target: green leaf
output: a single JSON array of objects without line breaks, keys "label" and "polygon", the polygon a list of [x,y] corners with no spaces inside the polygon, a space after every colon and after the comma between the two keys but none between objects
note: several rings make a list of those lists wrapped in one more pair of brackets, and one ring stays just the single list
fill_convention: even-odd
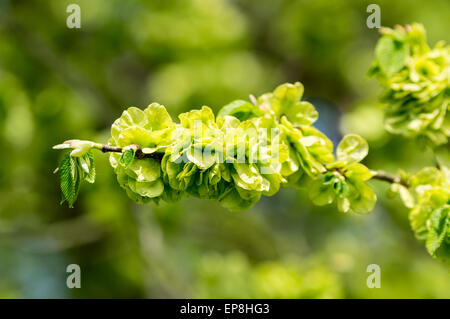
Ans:
[{"label": "green leaf", "polygon": [[370,212],[374,208],[376,201],[376,196],[374,192],[370,186],[363,182],[359,182],[353,184],[354,189],[349,196],[350,204],[350,209],[356,213],[363,214]]},{"label": "green leaf", "polygon": [[199,110],[193,110],[188,112],[182,113],[178,116],[180,120],[181,125],[186,128],[194,129],[197,121],[200,122],[208,127],[215,126],[215,117],[213,111],[208,106],[204,106]]},{"label": "green leaf", "polygon": [[234,163],[233,166],[235,170],[232,174],[233,179],[236,185],[245,190],[262,192],[263,191],[269,191],[269,184],[267,180],[263,178],[255,164],[239,163]]},{"label": "green leaf", "polygon": [[202,148],[203,147],[197,146],[199,147],[193,147],[189,149],[186,151],[186,155],[189,161],[190,161],[196,164],[200,169],[205,170],[212,166],[215,162],[216,157],[210,150],[209,152]]},{"label": "green leaf", "polygon": [[123,167],[128,168],[133,162],[135,157],[136,149],[134,148],[129,148],[123,152],[120,158],[119,162]]},{"label": "green leaf", "polygon": [[446,207],[437,209],[431,213],[431,215],[427,224],[428,234],[426,240],[426,247],[429,253],[433,256],[443,243],[449,231],[450,223],[450,207]]},{"label": "green leaf", "polygon": [[227,208],[231,211],[238,211],[248,209],[254,205],[261,197],[261,192],[247,192],[247,195],[252,194],[254,196],[249,196],[245,199],[241,197],[240,193],[238,192],[238,188],[228,188],[224,193],[219,199],[219,201],[223,207]]},{"label": "green leaf", "polygon": [[437,185],[441,182],[442,178],[442,175],[438,168],[432,167],[425,167],[411,177],[411,181],[410,182],[412,187],[416,187],[420,185]]},{"label": "green leaf", "polygon": [[318,118],[318,113],[314,106],[310,103],[305,101],[301,101],[294,104],[290,107],[282,109],[283,114],[287,116],[288,120],[295,125],[312,125]]},{"label": "green leaf", "polygon": [[405,44],[389,36],[383,36],[378,42],[375,50],[375,54],[378,61],[380,67],[383,72],[389,77],[402,69],[405,65],[406,61],[409,51],[409,47]]},{"label": "green leaf", "polygon": [[328,184],[324,184],[324,180],[323,178],[319,178],[319,179],[314,180],[311,184],[309,188],[309,194],[310,198],[313,202],[316,205],[321,206],[332,203],[334,201],[335,197],[335,193],[332,188]]},{"label": "green leaf", "polygon": [[263,115],[263,112],[258,107],[247,101],[240,100],[236,100],[222,107],[219,112],[217,116],[223,118],[228,115],[233,116],[242,121],[255,117],[259,117]]},{"label": "green leaf", "polygon": [[157,103],[152,103],[143,111],[147,119],[147,123],[144,127],[153,131],[165,129],[173,124],[172,118],[170,116],[165,107]]},{"label": "green leaf", "polygon": [[293,83],[286,83],[279,86],[272,93],[268,93],[264,94],[258,98],[258,105],[262,107],[265,111],[279,118],[280,117],[288,114],[294,117],[288,120],[295,120],[296,114],[299,110],[306,106],[306,108],[311,109],[306,105],[299,105],[295,111],[292,111],[292,107],[298,102],[299,102],[303,94],[304,88],[300,82]]},{"label": "green leaf", "polygon": [[166,143],[169,138],[174,127],[171,117],[163,106],[156,103],[153,103],[143,111],[135,107],[131,107],[124,111],[120,118],[115,121],[111,128],[111,133],[112,137],[110,141],[111,145],[120,147],[124,147],[133,144],[139,145],[143,148],[148,147],[155,147],[157,144]]},{"label": "green leaf", "polygon": [[368,146],[367,142],[363,138],[358,135],[354,134],[347,134],[342,140],[339,144],[337,148],[337,160],[342,161],[349,163],[358,162],[367,156],[368,152]]},{"label": "green leaf", "polygon": [[150,131],[142,127],[136,126],[132,126],[122,130],[116,139],[117,146],[121,147],[125,147],[134,144],[136,144],[143,148],[145,147],[152,146],[155,142],[155,138],[154,134]]},{"label": "green leaf", "polygon": [[120,118],[121,122],[123,122],[123,124],[127,126],[140,125],[144,125],[147,121],[147,120],[144,113],[141,109],[134,107],[129,107],[128,109],[123,112]]},{"label": "green leaf", "polygon": [[83,155],[83,156],[76,158],[77,163],[81,169],[82,176],[86,175],[84,174],[89,174],[90,168],[90,162],[88,156],[87,158],[87,154]]},{"label": "green leaf", "polygon": [[333,184],[333,189],[338,198],[343,198],[347,197],[349,190],[348,184],[343,180],[341,180],[338,178],[336,178]]},{"label": "green leaf", "polygon": [[132,191],[144,197],[154,198],[155,197],[159,196],[163,193],[164,189],[164,185],[160,179],[157,180],[152,182],[140,182],[133,180],[129,179],[128,185],[129,185]]},{"label": "green leaf", "polygon": [[356,181],[357,180],[362,181],[366,181],[372,178],[376,173],[367,168],[366,166],[360,163],[353,163],[345,167],[346,173],[345,171],[345,175],[348,179]]},{"label": "green leaf", "polygon": [[273,97],[278,100],[278,103],[275,103],[272,108],[277,116],[281,116],[282,114],[286,114],[289,110],[295,103],[299,102],[303,95],[304,89],[303,85],[299,82],[293,83],[295,84],[287,83],[283,84],[279,86],[275,89],[273,93]]},{"label": "green leaf", "polygon": [[95,182],[96,172],[94,160],[94,157],[92,151],[90,151],[83,157],[86,157],[88,161],[89,165],[89,170],[87,174],[84,174],[84,180],[90,183],[94,183]]},{"label": "green leaf", "polygon": [[155,159],[149,158],[143,159],[134,159],[131,163],[126,170],[127,175],[140,182],[152,182],[158,179],[161,173],[161,169],[159,161]]},{"label": "green leaf", "polygon": [[62,197],[61,204],[67,201],[70,208],[72,208],[74,203],[76,200],[78,195],[80,182],[80,168],[77,164],[77,161],[68,154],[70,153],[66,153],[63,157],[60,163],[59,169],[60,175],[60,184],[62,193]]}]

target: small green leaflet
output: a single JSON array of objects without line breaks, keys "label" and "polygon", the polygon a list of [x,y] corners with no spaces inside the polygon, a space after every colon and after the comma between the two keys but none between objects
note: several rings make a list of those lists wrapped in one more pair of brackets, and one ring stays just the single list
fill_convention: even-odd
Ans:
[{"label": "small green leaflet", "polygon": [[80,158],[80,161],[84,161],[87,162],[88,166],[88,172],[84,171],[84,180],[90,183],[94,183],[95,182],[96,172],[95,168],[94,159],[92,151],[89,151],[88,153]]},{"label": "small green leaflet", "polygon": [[217,116],[219,117],[223,117],[227,115],[230,115],[235,117],[242,121],[246,120],[253,117],[258,117],[262,116],[263,112],[256,106],[246,101],[240,100],[236,100],[222,107]]},{"label": "small green leaflet", "polygon": [[426,240],[426,247],[429,252],[433,257],[444,242],[447,235],[448,229],[450,222],[450,207],[440,208],[432,212],[429,220],[427,224],[428,234]]},{"label": "small green leaflet", "polygon": [[95,183],[95,166],[92,152],[90,150],[88,153],[80,157],[71,157],[70,153],[66,153],[63,157],[58,168],[55,170],[55,174],[58,170],[60,174],[60,180],[62,195],[62,199],[60,203],[61,204],[67,201],[70,208],[72,208],[78,196],[80,184],[82,179],[90,183]]},{"label": "small green leaflet", "polygon": [[409,47],[405,44],[389,36],[383,36],[379,41],[376,47],[375,52],[376,57],[378,61],[380,67],[383,72],[389,77],[391,76],[400,70],[405,66],[406,61],[409,51]]},{"label": "small green leaflet", "polygon": [[80,174],[76,159],[72,158],[68,152],[63,157],[60,163],[59,168],[61,184],[62,197],[61,204],[67,201],[70,208],[72,208],[74,203],[76,200],[78,195],[80,182]]},{"label": "small green leaflet", "polygon": [[122,154],[119,161],[121,165],[127,168],[131,165],[134,159],[136,150],[134,148],[130,148],[123,152]]}]

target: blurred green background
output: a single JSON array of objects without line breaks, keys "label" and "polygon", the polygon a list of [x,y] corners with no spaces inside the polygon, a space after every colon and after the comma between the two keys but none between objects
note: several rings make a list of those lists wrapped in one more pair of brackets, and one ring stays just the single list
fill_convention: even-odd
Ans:
[{"label": "blurred green background", "polygon": [[[292,189],[283,189],[275,196],[263,199],[249,212],[231,213],[211,202],[187,198],[174,205],[137,205],[128,199],[117,183],[106,155],[96,154],[97,182],[93,185],[84,184],[74,209],[59,205],[60,195],[57,175],[52,174],[62,153],[51,150],[51,146],[72,137],[107,142],[111,123],[129,106],[145,107],[154,101],[164,104],[172,115],[205,105],[217,110],[227,102],[270,91],[279,83],[301,81],[305,87],[305,98],[314,103],[321,114],[317,126],[336,142],[347,132],[359,133],[369,141],[371,153],[365,162],[371,168],[396,172],[397,168],[413,171],[433,163],[432,155],[417,148],[414,143],[386,134],[382,125],[383,112],[377,100],[380,90],[375,80],[365,79],[379,32],[366,27],[368,1],[318,0],[150,0],[114,0],[40,1],[0,0],[0,298],[84,298],[117,297],[156,298],[167,297],[244,298],[450,298],[450,270],[429,256],[408,227],[407,210],[398,199],[386,199],[387,185],[374,181],[379,200],[374,211],[367,215],[339,214],[334,206],[314,207],[305,194]],[[450,41],[450,2],[446,0],[380,1],[382,26],[419,22],[425,24],[431,45],[440,39]],[[81,8],[81,29],[66,28],[66,6],[76,2]],[[81,289],[67,289],[66,284],[66,266],[77,263],[81,268]],[[381,268],[381,289],[369,289],[366,284],[368,264],[378,264]]]}]

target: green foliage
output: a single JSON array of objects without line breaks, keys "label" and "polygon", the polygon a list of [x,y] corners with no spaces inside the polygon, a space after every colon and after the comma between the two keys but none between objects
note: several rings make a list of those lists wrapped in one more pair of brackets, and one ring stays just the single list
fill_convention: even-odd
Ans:
[{"label": "green foliage", "polygon": [[405,66],[409,48],[407,45],[399,41],[392,37],[382,37],[379,41],[375,49],[375,56],[378,62],[379,67],[382,72],[388,77],[392,77],[395,73],[399,71]]},{"label": "green foliage", "polygon": [[430,255],[446,263],[450,263],[450,170],[443,165],[441,169],[430,167],[424,168],[415,174],[407,177],[407,181],[410,187],[408,190],[406,187],[396,187],[390,188],[399,193],[406,206],[411,208],[409,218],[411,226],[414,231],[417,238],[424,243]]},{"label": "green foliage", "polygon": [[70,156],[75,157],[81,157],[85,155],[94,147],[95,143],[90,141],[80,140],[77,139],[73,140],[69,140],[64,142],[64,143],[53,146],[53,149],[73,149],[70,154]]},{"label": "green foliage", "polygon": [[366,184],[366,181],[373,177],[374,173],[365,166],[359,162],[368,154],[368,146],[366,141],[359,136],[354,134],[350,134],[345,136],[339,144],[337,148],[337,161],[326,166],[328,171],[320,178],[313,181],[309,193],[310,197],[315,204],[320,205],[329,204],[336,200],[339,211],[344,212],[353,211],[357,213],[369,213],[373,208],[376,201],[376,196],[370,186]]},{"label": "green foliage", "polygon": [[136,149],[134,148],[130,148],[122,152],[122,154],[119,160],[120,164],[126,168],[127,168],[131,165],[134,160]]},{"label": "green foliage", "polygon": [[67,201],[70,208],[72,208],[74,203],[77,198],[79,190],[80,179],[79,174],[79,168],[76,164],[76,159],[71,157],[67,152],[63,157],[60,163],[59,168],[61,184],[62,197],[61,204]]},{"label": "green foliage", "polygon": [[83,156],[79,158],[80,164],[83,169],[83,174],[84,180],[90,183],[94,183],[95,182],[96,172],[94,161],[94,157],[92,151],[89,151],[88,153]]},{"label": "green foliage", "polygon": [[[375,76],[385,89],[382,99],[387,105],[385,116],[385,127],[389,132],[403,135],[407,137],[418,137],[421,142],[445,148],[450,134],[450,47],[443,42],[438,42],[432,50],[426,43],[425,29],[419,23],[404,27],[398,26],[394,29],[385,28],[381,30],[383,35],[377,45],[375,52],[375,60],[369,74]],[[449,243],[450,231],[448,226],[450,222],[449,212],[450,194],[449,182],[450,178],[448,169],[443,163],[440,169],[429,167],[423,169],[413,176],[401,172],[403,183],[392,183],[389,193],[398,193],[404,204],[411,209],[409,219],[417,238],[424,243],[430,255],[448,263],[450,259],[450,248]]]},{"label": "green foliage", "polygon": [[[83,203],[74,212],[56,204],[59,200],[59,175],[47,176],[62,154],[48,151],[48,146],[67,136],[106,141],[105,130],[127,105],[146,106],[148,101],[163,101],[172,117],[200,105],[210,105],[216,115],[220,107],[235,99],[266,91],[280,81],[296,78],[302,81],[320,113],[318,127],[327,128],[327,136],[334,141],[339,139],[339,132],[359,134],[368,140],[371,153],[364,163],[373,168],[416,170],[434,164],[429,152],[421,152],[415,143],[385,133],[379,119],[383,112],[374,101],[380,89],[362,78],[373,53],[375,30],[366,28],[364,22],[368,15],[360,0],[235,0],[114,1],[108,0],[80,0],[82,30],[65,28],[67,1],[0,1],[0,148],[0,176],[1,273],[0,296],[4,298],[159,298],[240,297],[249,279],[232,280],[237,267],[222,261],[230,250],[237,250],[248,260],[249,268],[258,268],[268,261],[285,266],[289,253],[298,258],[302,283],[292,280],[290,285],[277,285],[277,275],[266,287],[275,297],[303,289],[303,282],[314,291],[322,291],[322,285],[342,288],[344,298],[450,298],[449,270],[416,246],[405,233],[408,221],[401,203],[387,199],[382,192],[377,192],[379,204],[377,214],[363,217],[333,213],[334,207],[311,205],[304,191],[288,190],[261,202],[245,214],[229,213],[207,201],[186,199],[179,203],[160,205],[134,205],[117,183],[115,174],[111,174],[107,156],[96,154],[97,186],[83,193]],[[390,25],[418,20],[427,27],[430,43],[442,39],[450,40],[449,0],[380,0],[383,24]],[[68,260],[86,264],[88,275],[96,280],[83,280],[83,289],[61,289]],[[364,284],[368,274],[365,267],[374,262],[382,266],[382,289],[370,289]],[[224,257],[216,263],[202,263],[209,251]],[[200,264],[211,273],[217,264],[217,277],[192,270]],[[194,287],[206,285],[207,292],[200,294]],[[333,293],[318,293],[310,296],[341,296]],[[344,121],[350,114],[356,126]],[[372,182],[379,191],[387,185]],[[335,283],[334,276],[341,278],[342,286]],[[303,268],[314,257],[317,263]],[[222,278],[216,286],[214,278]],[[327,267],[329,276],[321,270]]]},{"label": "green foliage", "polygon": [[299,81],[294,84],[287,84],[277,87],[273,93],[268,93],[261,96],[258,101],[261,107],[278,118],[284,116],[294,125],[310,125],[318,119],[318,114],[313,105],[305,101],[300,101],[304,91],[304,87]]},{"label": "green foliage", "polygon": [[376,47],[374,63],[368,74],[376,77],[385,90],[381,101],[387,104],[385,115],[385,126],[388,131],[395,134],[401,134],[407,137],[418,137],[426,142],[436,145],[446,144],[450,135],[450,47],[443,42],[438,42],[432,50],[426,43],[425,31],[422,25],[417,24],[410,26],[402,27],[398,26],[394,29],[381,28],[383,34]]},{"label": "green foliage", "polygon": [[223,106],[217,116],[222,118],[228,115],[233,116],[242,121],[246,120],[253,117],[258,117],[263,115],[263,112],[257,107],[251,103],[247,101],[237,100],[227,105]]},{"label": "green foliage", "polygon": [[[122,148],[122,154],[111,153],[110,162],[116,173],[118,182],[130,198],[140,203],[167,201],[172,202],[188,196],[217,201],[230,210],[250,209],[263,195],[272,196],[282,187],[306,188],[313,203],[320,206],[336,202],[339,212],[369,213],[373,208],[377,198],[373,190],[366,182],[377,174],[360,163],[368,154],[368,144],[363,138],[355,134],[346,135],[337,147],[335,160],[331,141],[312,125],[318,118],[318,113],[312,104],[302,100],[304,86],[298,82],[280,85],[274,91],[248,101],[237,100],[222,107],[216,118],[212,110],[207,106],[178,115],[179,123],[173,121],[164,106],[154,103],[144,110],[133,107],[129,108],[112,125],[109,145]],[[446,143],[449,131],[448,110],[449,104],[448,92],[449,48],[440,43],[432,50],[426,45],[423,27],[415,25],[405,28],[385,29],[375,51],[376,58],[370,72],[387,88],[382,100],[389,103],[385,123],[389,131],[428,140],[437,145]],[[444,172],[441,178],[434,177],[441,174],[430,168],[426,169],[411,177],[403,173],[401,181],[393,181],[390,193],[399,193],[404,205],[411,208],[410,219],[412,228],[432,256],[448,262],[449,203],[448,174]],[[84,154],[97,145],[88,141],[71,140],[55,148],[74,148],[69,158],[76,157],[75,163],[82,168],[87,166]],[[64,188],[63,196],[73,205],[80,184],[75,173]],[[137,149],[143,156],[136,156]]]},{"label": "green foliage", "polygon": [[[373,177],[373,173],[359,162],[368,154],[368,143],[356,134],[346,135],[337,148],[337,161],[334,163],[333,144],[325,135],[312,126],[319,116],[312,103],[301,101],[304,89],[302,83],[280,85],[273,92],[264,94],[254,101],[257,105],[239,99],[223,107],[216,119],[211,109],[205,106],[200,110],[193,110],[179,115],[180,123],[175,123],[162,105],[154,103],[144,110],[132,107],[125,111],[112,125],[109,145],[122,148],[122,154],[111,153],[110,162],[116,173],[118,182],[131,199],[141,203],[165,201],[172,202],[184,196],[190,196],[217,201],[223,206],[231,210],[241,210],[251,208],[263,195],[272,196],[282,187],[309,187],[309,195],[316,205],[326,205],[336,200],[340,212],[366,213],[373,209],[376,199],[374,192],[365,182]],[[75,148],[76,155],[96,145],[87,141],[71,140],[55,148]],[[79,160],[83,169],[87,166],[82,155]],[[145,156],[135,158],[138,148]]]},{"label": "green foliage", "polygon": [[[281,186],[301,187],[312,181],[316,181],[312,197],[317,204],[329,203],[336,194],[341,211],[367,212],[372,208],[376,198],[371,188],[363,183],[373,175],[359,161],[367,155],[368,149],[367,144],[361,137],[354,135],[347,136],[338,148],[338,162],[330,164],[334,160],[333,145],[329,139],[312,125],[317,120],[318,114],[313,105],[301,100],[304,86],[300,83],[290,84],[279,85],[273,92],[264,94],[257,99],[255,104],[239,100],[222,107],[216,119],[211,109],[205,106],[200,110],[193,110],[179,115],[180,124],[173,122],[164,107],[155,103],[143,111],[133,107],[128,109],[112,125],[110,145],[125,148],[122,155],[111,153],[110,161],[117,175],[119,183],[126,191],[129,197],[140,203],[166,201],[174,201],[184,196],[190,196],[218,201],[221,205],[231,210],[242,210],[253,206],[263,195],[270,196],[278,192]],[[151,158],[133,159],[132,145],[138,145],[145,154],[152,154]],[[339,174],[339,169],[344,173],[335,179],[333,174]],[[325,195],[319,192],[325,187]]]},{"label": "green foliage", "polygon": [[66,153],[61,160],[59,166],[55,172],[59,171],[62,196],[61,204],[67,201],[70,208],[72,208],[78,196],[81,181],[84,180],[90,183],[95,183],[95,168],[92,150],[87,153],[78,157],[74,157],[70,154]]},{"label": "green foliage", "polygon": [[337,150],[337,154],[338,160],[346,163],[350,163],[359,162],[367,156],[368,152],[368,145],[366,141],[358,135],[354,134],[347,134],[343,139],[338,146]]}]

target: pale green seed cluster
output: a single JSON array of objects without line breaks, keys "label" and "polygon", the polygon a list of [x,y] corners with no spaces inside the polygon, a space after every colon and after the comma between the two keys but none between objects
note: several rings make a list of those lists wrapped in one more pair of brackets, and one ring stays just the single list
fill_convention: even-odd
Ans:
[{"label": "pale green seed cluster", "polygon": [[428,167],[424,168],[412,176],[404,176],[404,179],[408,181],[409,189],[399,184],[392,184],[391,190],[397,193],[399,193],[405,205],[411,208],[409,216],[411,226],[414,231],[417,238],[424,243],[430,255],[444,262],[450,264],[450,171],[445,165],[439,169],[434,167]]},{"label": "pale green seed cluster", "polygon": [[372,210],[376,202],[376,196],[371,187],[365,183],[374,176],[375,173],[359,162],[368,154],[368,145],[366,141],[357,135],[352,134],[346,136],[337,147],[337,161],[327,166],[328,172],[312,182],[309,190],[309,194],[314,203],[318,205],[323,205],[336,201],[339,211],[346,212],[350,210],[359,213],[366,213]]},{"label": "pale green seed cluster", "polygon": [[450,46],[441,41],[434,48],[430,48],[426,42],[425,30],[419,23],[404,27],[398,26],[394,29],[385,28],[381,29],[383,35],[376,46],[374,63],[369,73],[377,78],[385,90],[382,100],[387,104],[385,116],[385,127],[391,133],[403,135],[407,137],[418,137],[435,145],[447,144],[450,136]]},{"label": "pale green seed cluster", "polygon": [[273,92],[262,95],[252,103],[239,100],[223,107],[216,118],[210,108],[206,107],[179,115],[179,123],[174,122],[163,106],[154,103],[144,110],[132,107],[127,110],[112,125],[110,145],[127,149],[138,144],[142,156],[138,156],[132,161],[123,160],[123,155],[111,153],[110,160],[120,184],[126,191],[129,197],[140,203],[178,200],[185,195],[217,201],[229,210],[242,210],[253,206],[263,195],[270,196],[278,192],[281,186],[306,186],[330,173],[339,176],[339,183],[333,181],[328,183],[335,195],[328,196],[329,189],[315,191],[311,198],[327,196],[327,200],[315,200],[319,204],[331,203],[335,198],[342,199],[341,211],[368,212],[373,206],[376,196],[364,182],[373,175],[366,167],[358,163],[367,153],[367,143],[357,135],[348,136],[338,149],[338,162],[328,167],[334,160],[332,142],[312,125],[319,116],[313,105],[301,100],[304,88],[300,83],[280,85]]}]

